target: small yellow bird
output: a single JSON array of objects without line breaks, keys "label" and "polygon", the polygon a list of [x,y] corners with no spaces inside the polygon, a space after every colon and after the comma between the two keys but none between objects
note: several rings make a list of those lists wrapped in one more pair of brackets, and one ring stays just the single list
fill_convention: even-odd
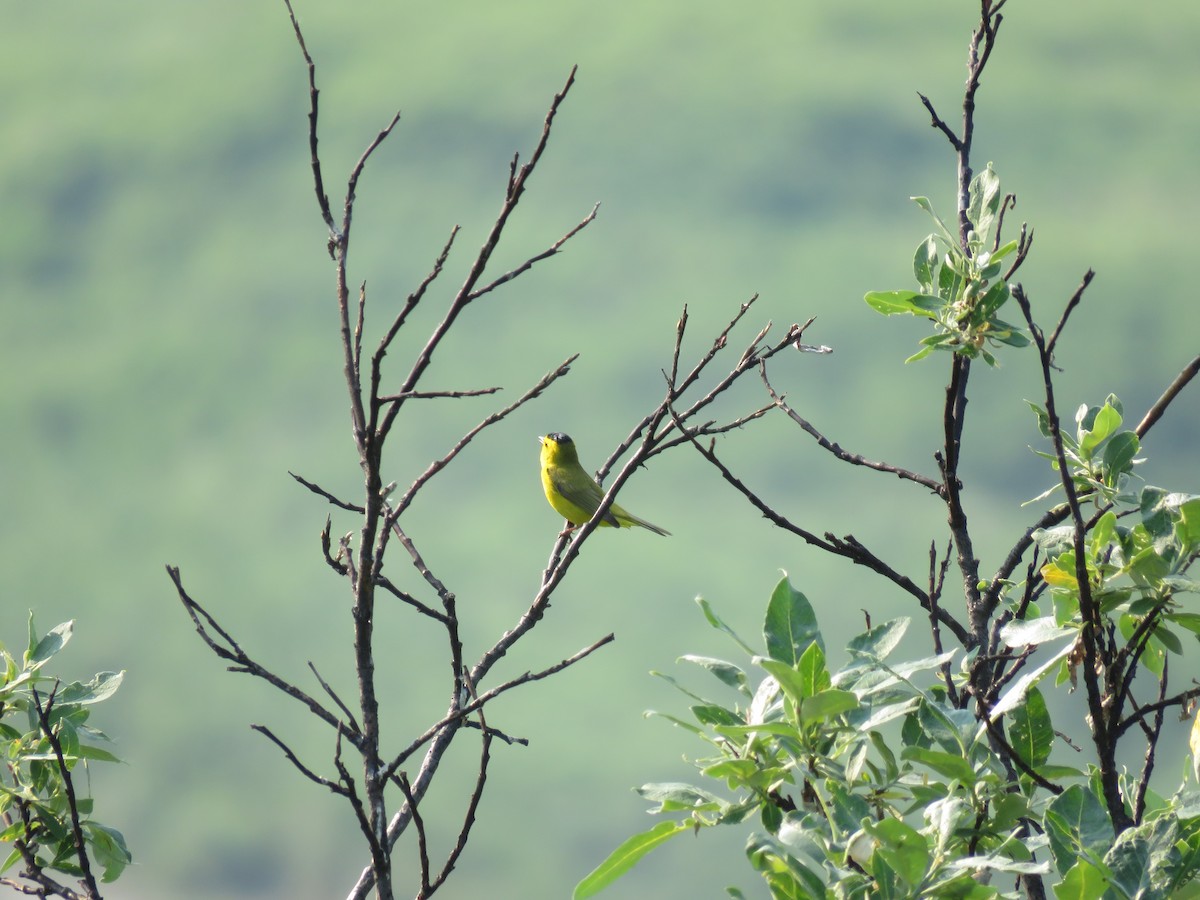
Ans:
[{"label": "small yellow bird", "polygon": [[[563,433],[553,432],[538,438],[541,445],[540,458],[542,483],[546,497],[552,508],[570,522],[572,528],[588,522],[598,508],[605,492],[581,465],[573,440]],[[637,525],[665,537],[669,532],[629,513],[613,502],[601,522],[601,526],[626,528]]]}]

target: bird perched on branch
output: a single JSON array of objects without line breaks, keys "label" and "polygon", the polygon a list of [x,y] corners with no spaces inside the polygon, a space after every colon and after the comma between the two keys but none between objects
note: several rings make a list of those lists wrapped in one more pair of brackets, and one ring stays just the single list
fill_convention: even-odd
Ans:
[{"label": "bird perched on branch", "polygon": [[[553,509],[569,521],[573,528],[589,521],[599,506],[605,492],[581,465],[573,440],[564,433],[553,432],[538,438],[541,445],[540,458],[542,483],[546,497]],[[668,531],[631,514],[614,502],[600,522],[601,526],[626,528],[637,525],[660,535],[670,535]]]}]

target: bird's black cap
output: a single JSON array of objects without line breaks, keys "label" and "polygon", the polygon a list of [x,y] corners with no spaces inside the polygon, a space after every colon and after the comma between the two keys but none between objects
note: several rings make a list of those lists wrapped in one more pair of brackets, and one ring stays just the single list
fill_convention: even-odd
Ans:
[{"label": "bird's black cap", "polygon": [[552,432],[547,434],[547,438],[552,440],[559,444],[568,444],[573,443],[572,439],[566,434],[559,432]]}]

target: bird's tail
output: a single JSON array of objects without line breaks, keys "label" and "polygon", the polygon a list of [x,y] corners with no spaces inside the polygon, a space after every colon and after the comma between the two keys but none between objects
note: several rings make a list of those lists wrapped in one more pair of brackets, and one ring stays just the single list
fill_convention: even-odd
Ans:
[{"label": "bird's tail", "polygon": [[627,516],[629,522],[644,528],[662,536],[670,536],[670,532],[645,520],[632,515]]}]

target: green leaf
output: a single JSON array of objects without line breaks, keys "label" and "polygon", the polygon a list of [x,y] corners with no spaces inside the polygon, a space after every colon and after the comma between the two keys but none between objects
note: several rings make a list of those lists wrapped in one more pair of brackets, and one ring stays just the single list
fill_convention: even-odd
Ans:
[{"label": "green leaf", "polygon": [[110,752],[99,747],[83,744],[78,749],[78,756],[82,759],[107,762],[120,763],[122,760]]},{"label": "green leaf", "polygon": [[904,360],[905,364],[921,360],[928,356],[933,352],[935,348],[931,346],[927,346]]},{"label": "green leaf", "polygon": [[584,900],[597,894],[631,869],[643,857],[675,836],[691,830],[690,824],[664,821],[647,831],[629,838],[615,849],[610,856],[588,875],[575,887],[572,897],[576,900]]},{"label": "green leaf", "polygon": [[810,643],[816,642],[823,650],[824,646],[814,611],[804,594],[794,589],[785,575],[776,586],[769,601],[764,627],[765,644],[769,657],[795,667]]},{"label": "green leaf", "polygon": [[1051,438],[1052,432],[1048,413],[1044,408],[1038,404],[1027,400],[1026,402],[1035,414],[1039,431],[1044,438]]},{"label": "green leaf", "polygon": [[967,213],[968,218],[977,234],[979,242],[984,245],[991,244],[990,232],[995,220],[1001,200],[999,179],[989,162],[986,168],[978,173],[971,181],[968,190],[969,199]]},{"label": "green leaf", "polygon": [[979,726],[971,712],[946,706],[933,699],[926,699],[918,709],[918,720],[925,733],[942,745],[943,749],[953,753],[964,753]]},{"label": "green leaf", "polygon": [[1000,636],[1006,646],[1018,649],[1030,644],[1038,645],[1074,634],[1079,629],[1068,626],[1060,626],[1052,616],[1033,619],[1011,621],[1001,628]]},{"label": "green leaf", "polygon": [[731,788],[736,788],[738,784],[750,781],[760,771],[758,763],[751,759],[724,759],[700,770],[703,776],[716,780],[725,780]]},{"label": "green leaf", "polygon": [[901,754],[901,758],[920,763],[946,777],[966,785],[973,785],[977,779],[974,771],[969,763],[961,756],[936,750],[915,746],[904,748]]},{"label": "green leaf", "polygon": [[686,810],[716,809],[724,805],[724,801],[715,795],[701,788],[684,783],[674,782],[649,783],[637,789],[637,793],[644,798],[660,804],[650,812],[657,813]]},{"label": "green leaf", "polygon": [[1165,615],[1165,619],[1179,625],[1184,628],[1200,636],[1200,614],[1192,613],[1169,613]]},{"label": "green leaf", "polygon": [[61,690],[58,695],[58,702],[63,703],[94,704],[102,701],[112,696],[122,684],[125,672],[102,672],[98,673],[86,683],[74,682]]},{"label": "green leaf", "polygon": [[108,883],[118,878],[126,866],[132,862],[132,857],[121,832],[92,820],[83,822],[85,837],[91,849],[94,860],[103,866],[102,881]]},{"label": "green leaf", "polygon": [[731,663],[711,657],[686,654],[678,660],[692,663],[706,669],[724,683],[744,694],[750,695],[746,674],[741,668]]},{"label": "green leaf", "polygon": [[802,724],[810,724],[828,719],[858,707],[859,703],[857,696],[852,692],[833,689],[828,689],[820,692],[804,701],[800,706],[800,718]]},{"label": "green leaf", "polygon": [[803,696],[810,697],[831,686],[831,679],[826,667],[824,653],[821,647],[814,641],[806,649],[796,667],[796,671],[804,685]]},{"label": "green leaf", "polygon": [[1054,886],[1054,896],[1060,900],[1100,900],[1109,886],[1105,871],[1088,861],[1080,858],[1065,874],[1062,881]]},{"label": "green leaf", "polygon": [[1114,841],[1114,829],[1102,804],[1091,790],[1079,785],[1072,785],[1050,803],[1043,818],[1050,844],[1051,853],[1060,873],[1066,873],[1081,855],[1098,863]]},{"label": "green leaf", "polygon": [[[995,312],[1004,306],[1009,298],[1009,287],[1004,281],[997,281],[989,287],[976,308],[976,316],[981,322],[990,319]],[[994,330],[1012,333],[1012,328],[1000,328]],[[989,332],[987,336],[999,340],[999,336]]]},{"label": "green leaf", "polygon": [[942,237],[952,246],[956,246],[957,239],[946,226],[945,224],[935,212],[928,198],[921,196],[915,196],[910,198],[915,203],[932,217],[942,234]]},{"label": "green leaf", "polygon": [[698,705],[691,708],[692,713],[698,721],[705,725],[714,725],[733,726],[746,724],[743,718],[732,711],[717,705]]},{"label": "green leaf", "polygon": [[907,617],[900,617],[881,624],[852,638],[846,649],[853,655],[863,655],[881,659],[886,658],[899,643],[911,623],[911,619]]},{"label": "green leaf", "polygon": [[878,822],[865,824],[864,829],[879,841],[875,853],[882,856],[888,864],[904,881],[913,886],[921,884],[928,869],[930,858],[928,843],[925,837],[901,820],[889,817]]},{"label": "green leaf", "polygon": [[1054,735],[1052,722],[1044,699],[1040,691],[1035,687],[1028,690],[1024,702],[1013,711],[1009,732],[1010,742],[1024,761],[1031,767],[1036,768],[1048,760]]},{"label": "green leaf", "polygon": [[755,657],[754,661],[772,676],[782,690],[797,706],[807,700],[810,695],[806,693],[812,685],[804,679],[794,667],[780,661],[763,657]]},{"label": "green leaf", "polygon": [[1122,421],[1120,413],[1110,405],[1106,404],[1097,413],[1086,430],[1081,430],[1079,437],[1079,456],[1085,460],[1090,460],[1098,446],[1116,432]]},{"label": "green leaf", "polygon": [[937,296],[906,290],[896,291],[873,291],[866,294],[863,299],[874,309],[884,315],[909,314],[935,319],[936,313],[945,306],[945,301]]},{"label": "green leaf", "polygon": [[725,633],[733,639],[743,651],[752,656],[755,651],[738,636],[715,612],[705,598],[697,596],[695,600],[707,620],[712,627]]},{"label": "green leaf", "polygon": [[1128,897],[1143,897],[1154,896],[1150,891],[1152,886],[1150,847],[1140,828],[1127,830],[1117,840],[1103,861],[1110,871],[1110,885],[1121,891]]},{"label": "green leaf", "polygon": [[[53,628],[33,646],[28,650],[25,656],[26,667],[37,668],[52,657],[63,648],[72,636],[74,620],[70,620]],[[34,637],[32,614],[30,620],[30,636],[32,641]]]},{"label": "green leaf", "polygon": [[1200,544],[1200,496],[1195,496],[1186,500],[1179,505],[1180,517],[1184,527],[1182,537],[1189,551]]},{"label": "green leaf", "polygon": [[1104,449],[1102,461],[1105,472],[1105,482],[1111,487],[1116,486],[1119,476],[1132,470],[1134,459],[1140,448],[1140,442],[1138,436],[1133,431],[1122,431],[1113,436]]},{"label": "green leaf", "polygon": [[914,274],[918,284],[926,294],[932,293],[935,288],[936,273],[940,263],[940,248],[934,235],[928,235],[918,247],[914,257]]},{"label": "green leaf", "polygon": [[759,871],[768,885],[773,900],[800,900],[804,898],[825,897],[824,881],[805,866],[772,837],[752,832],[747,841],[745,852],[755,870]]}]

